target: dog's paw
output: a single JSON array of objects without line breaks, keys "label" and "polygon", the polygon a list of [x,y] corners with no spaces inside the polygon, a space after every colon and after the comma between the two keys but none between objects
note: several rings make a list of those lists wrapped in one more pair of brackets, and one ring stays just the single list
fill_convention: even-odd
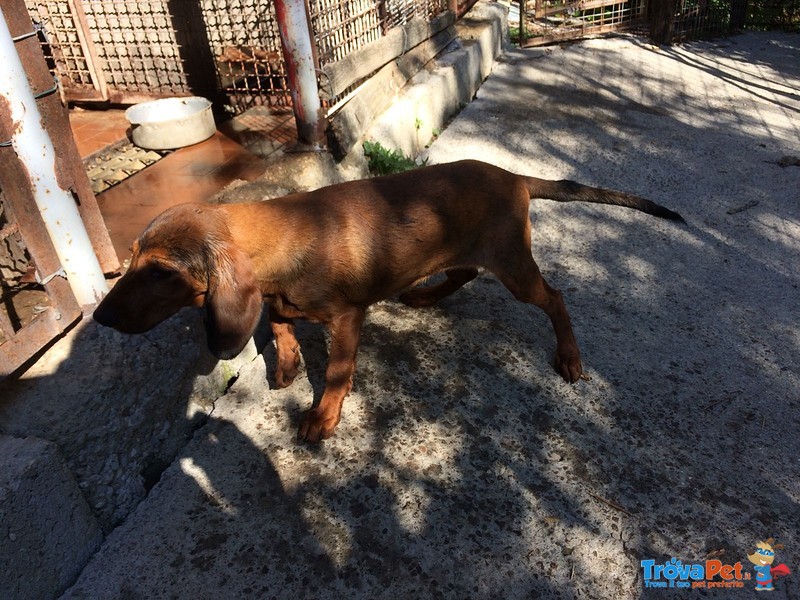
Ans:
[{"label": "dog's paw", "polygon": [[280,389],[288,387],[293,383],[295,379],[299,372],[299,369],[295,368],[291,369],[280,369],[279,367],[275,374],[276,387]]},{"label": "dog's paw", "polygon": [[286,361],[279,361],[275,373],[275,379],[277,388],[281,389],[290,386],[300,372],[301,361],[299,355],[295,355]]},{"label": "dog's paw", "polygon": [[557,372],[569,383],[574,383],[583,377],[583,370],[579,352],[576,350],[570,350],[558,351],[555,358],[554,365]]},{"label": "dog's paw", "polygon": [[276,388],[281,389],[288,387],[291,385],[296,377],[297,373],[289,374],[279,370],[275,375]]},{"label": "dog's paw", "polygon": [[304,415],[298,433],[298,440],[315,443],[319,442],[332,436],[339,421],[339,414],[332,416],[316,408],[308,410]]}]

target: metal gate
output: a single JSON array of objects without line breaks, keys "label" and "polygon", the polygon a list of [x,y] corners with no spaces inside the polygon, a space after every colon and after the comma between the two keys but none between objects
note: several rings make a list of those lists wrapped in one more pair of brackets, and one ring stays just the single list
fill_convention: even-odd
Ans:
[{"label": "metal gate", "polygon": [[[25,0],[32,19],[42,26],[41,43],[54,71],[58,72],[66,101],[104,101],[127,104],[160,97],[200,94],[237,113],[261,104],[289,106],[291,101],[274,2],[268,0]],[[413,19],[429,19],[448,9],[448,0],[307,0],[318,67],[338,61]],[[465,10],[475,0],[463,2]],[[451,1],[461,12],[461,4]]]},{"label": "metal gate", "polygon": [[640,0],[528,0],[522,0],[519,4],[525,16],[520,25],[520,46],[534,46],[582,38],[595,35],[638,28],[646,24],[646,0]]},{"label": "metal gate", "polygon": [[152,99],[197,93],[217,101],[226,100],[236,113],[257,104],[288,104],[288,93],[279,36],[272,3],[261,0],[152,0],[131,1],[106,0],[26,0],[27,9],[35,23],[41,23],[47,35],[40,38],[52,68],[59,74],[66,99],[72,101],[108,101],[113,103],[128,104]]}]

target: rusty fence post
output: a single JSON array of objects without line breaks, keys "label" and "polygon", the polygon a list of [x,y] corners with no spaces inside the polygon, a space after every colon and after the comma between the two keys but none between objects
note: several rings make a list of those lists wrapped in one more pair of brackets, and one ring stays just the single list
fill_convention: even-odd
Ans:
[{"label": "rusty fence post", "polygon": [[649,32],[650,38],[653,43],[659,45],[670,45],[673,41],[675,17],[678,8],[678,4],[677,0],[651,0],[648,4]]},{"label": "rusty fence post", "polygon": [[315,149],[319,148],[324,136],[325,124],[324,113],[320,98],[317,80],[314,44],[305,0],[275,0],[275,10],[279,27],[298,136],[299,143]]},{"label": "rusty fence post", "polygon": [[527,3],[526,0],[518,0],[519,20],[519,46],[524,48],[527,41],[526,14]]}]

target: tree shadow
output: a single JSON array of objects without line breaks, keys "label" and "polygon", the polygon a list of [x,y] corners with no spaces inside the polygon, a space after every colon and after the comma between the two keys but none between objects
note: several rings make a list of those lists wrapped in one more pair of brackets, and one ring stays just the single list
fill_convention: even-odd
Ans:
[{"label": "tree shadow", "polygon": [[[517,302],[491,276],[480,277],[432,310],[418,312],[388,300],[372,308],[364,328],[354,388],[335,437],[314,448],[294,441],[299,414],[322,392],[326,343],[317,327],[299,330],[307,371],[288,389],[266,391],[266,366],[275,365],[271,349],[247,366],[203,426],[195,431],[138,509],[115,531],[67,597],[84,598],[108,588],[107,597],[348,597],[615,598],[678,597],[679,592],[644,589],[640,560],[702,562],[710,555],[748,571],[747,557],[757,540],[772,536],[787,546],[779,560],[795,565],[800,531],[797,450],[800,316],[797,303],[800,207],[792,172],[764,162],[793,143],[788,126],[767,109],[732,111],[740,97],[714,95],[713,72],[678,74],[668,52],[650,69],[622,61],[618,51],[592,42],[547,60],[531,60],[537,53],[520,52],[497,69],[476,100],[432,146],[432,162],[491,154],[493,163],[547,177],[561,176],[640,193],[682,212],[691,225],[685,227],[615,208],[533,203],[534,254],[550,284],[563,290],[591,381],[566,385],[550,367],[554,341],[549,321],[540,311]],[[120,356],[109,353],[93,372],[70,371],[80,381],[107,380],[127,370],[140,373],[193,339],[177,320],[165,346],[156,344],[140,358],[133,338],[114,337]],[[775,598],[796,596],[797,578],[779,580]],[[109,394],[109,404],[133,407],[141,394],[121,400]],[[188,426],[193,422],[172,405],[171,417]],[[124,438],[108,447],[119,455],[130,442]],[[107,413],[97,413],[95,423],[114,423]],[[71,350],[86,354],[89,338]],[[735,593],[746,598],[753,583]],[[152,440],[162,422],[148,428]],[[757,205],[729,214],[756,199]]]},{"label": "tree shadow", "polygon": [[[765,53],[766,36],[757,48],[734,42],[735,54],[725,57],[724,68],[710,68],[714,52],[697,46],[641,51],[661,57],[644,70],[646,60],[599,41],[559,51],[513,53],[429,153],[432,163],[485,154],[487,145],[499,146],[494,162],[509,169],[554,178],[566,177],[639,193],[682,212],[691,225],[683,229],[613,209],[533,203],[534,253],[546,277],[563,290],[593,381],[580,391],[590,407],[577,406],[568,395],[559,410],[565,437],[578,449],[574,478],[593,482],[592,494],[563,483],[576,505],[593,505],[600,495],[624,522],[616,554],[627,557],[621,579],[633,584],[622,597],[643,595],[638,559],[698,561],[721,549],[729,562],[744,561],[758,539],[774,536],[796,546],[798,525],[796,471],[784,458],[795,454],[792,431],[797,425],[798,371],[791,358],[797,351],[798,304],[790,300],[798,286],[798,210],[795,173],[774,164],[796,141],[797,95],[789,91],[797,80],[797,44],[776,44],[781,56]],[[784,83],[768,98],[752,64],[772,68],[762,76],[768,81]],[[785,60],[788,47],[795,60]]]}]

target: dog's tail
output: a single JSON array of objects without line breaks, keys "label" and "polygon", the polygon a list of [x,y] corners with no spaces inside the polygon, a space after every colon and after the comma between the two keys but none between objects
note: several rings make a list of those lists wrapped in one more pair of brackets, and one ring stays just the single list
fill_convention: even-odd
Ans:
[{"label": "dog's tail", "polygon": [[563,202],[577,201],[620,206],[631,208],[659,217],[675,221],[686,222],[680,214],[644,198],[622,192],[601,188],[592,187],[569,180],[547,180],[534,177],[525,177],[531,198],[540,198]]}]

